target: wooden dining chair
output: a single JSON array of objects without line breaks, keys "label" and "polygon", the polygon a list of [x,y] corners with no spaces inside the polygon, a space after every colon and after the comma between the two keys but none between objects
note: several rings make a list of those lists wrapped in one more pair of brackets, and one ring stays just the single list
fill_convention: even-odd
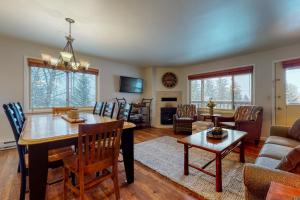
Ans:
[{"label": "wooden dining chair", "polygon": [[[97,185],[103,181],[110,178],[113,180],[114,188],[116,199],[120,199],[119,185],[118,180],[118,157],[120,149],[120,140],[124,122],[123,120],[94,124],[79,124],[78,150],[77,155],[72,156],[64,159],[64,199],[67,200],[68,189],[80,196],[80,200],[85,199],[85,190],[89,189]],[[70,172],[74,173],[78,180],[78,184],[74,186],[70,180],[69,176]],[[85,175],[89,175],[90,180],[85,180]],[[97,172],[102,172],[101,176]],[[112,170],[108,170],[111,166]]]},{"label": "wooden dining chair", "polygon": [[69,111],[73,109],[73,107],[53,107],[52,110],[52,114],[54,115],[58,115],[65,114]]},{"label": "wooden dining chair", "polygon": [[102,111],[104,106],[104,102],[96,102],[93,110],[93,114],[99,115],[99,117],[102,113]]},{"label": "wooden dining chair", "polygon": [[129,121],[129,118],[131,113],[132,105],[128,103],[123,103],[123,102],[119,104],[119,107],[117,115],[117,119],[120,120]]},{"label": "wooden dining chair", "polygon": [[[11,107],[11,106],[5,104],[4,103],[3,108],[7,117],[13,132],[16,143],[18,153],[19,157],[19,166],[21,174],[21,182],[20,195],[19,200],[25,200],[26,184],[26,177],[28,174],[28,155],[26,150],[26,146],[19,145],[18,143],[22,128],[19,126],[17,117],[16,113]],[[48,152],[48,156],[49,168],[55,168],[63,165],[62,160],[63,157],[69,156],[73,154],[73,150],[68,147],[64,147],[66,148],[62,148],[51,150]]]},{"label": "wooden dining chair", "polygon": [[104,108],[102,116],[105,117],[107,117],[112,118],[113,116],[115,106],[115,102],[111,102],[107,103],[106,101]]}]

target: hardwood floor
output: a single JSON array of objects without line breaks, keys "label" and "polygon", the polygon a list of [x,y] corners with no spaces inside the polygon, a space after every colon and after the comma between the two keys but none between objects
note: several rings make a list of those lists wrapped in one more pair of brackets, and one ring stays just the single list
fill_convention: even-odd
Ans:
[{"label": "hardwood floor", "polygon": [[[125,178],[125,172],[123,167],[123,163],[120,163],[119,172],[121,199],[128,200],[146,199],[149,200],[165,199],[180,200],[202,199],[200,197],[181,187],[149,169],[136,162],[135,163],[135,180],[134,184],[128,185],[124,182]],[[17,173],[18,157],[16,149],[11,149],[13,150],[0,151],[0,200],[16,200],[19,198],[20,178],[19,174]],[[135,130],[135,143],[138,143],[166,135],[176,137],[176,138],[185,137],[185,135],[174,135],[172,129],[168,129],[148,128],[148,129]],[[88,193],[89,199],[116,199],[113,193],[113,185],[111,181],[106,181],[95,189],[90,190]],[[61,181],[60,183],[49,185],[47,189],[47,196],[49,200],[57,200],[62,199],[63,189],[63,185]],[[245,151],[247,156],[255,158],[261,147],[261,143],[258,147],[251,145],[247,145]],[[62,169],[57,169],[55,170],[49,170],[49,181],[55,180],[62,175]],[[77,199],[71,194],[69,194],[70,199]],[[25,197],[28,199],[28,192]]]}]

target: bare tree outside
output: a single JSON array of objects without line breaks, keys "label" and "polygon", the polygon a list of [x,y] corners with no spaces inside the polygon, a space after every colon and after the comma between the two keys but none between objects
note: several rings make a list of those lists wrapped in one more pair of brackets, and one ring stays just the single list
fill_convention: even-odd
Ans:
[{"label": "bare tree outside", "polygon": [[299,99],[300,93],[299,95],[298,87],[295,85],[291,83],[287,83],[286,88],[286,98],[287,104],[298,103],[300,103]]},{"label": "bare tree outside", "polygon": [[31,108],[36,109],[48,108],[55,107],[74,106],[79,107],[86,107],[93,106],[96,99],[96,77],[95,75],[72,72],[66,72],[61,70],[57,70],[46,68],[35,67],[31,67]]},{"label": "bare tree outside", "polygon": [[299,79],[300,75],[300,68],[292,68],[286,70],[286,103],[289,104],[300,104],[300,83]]}]

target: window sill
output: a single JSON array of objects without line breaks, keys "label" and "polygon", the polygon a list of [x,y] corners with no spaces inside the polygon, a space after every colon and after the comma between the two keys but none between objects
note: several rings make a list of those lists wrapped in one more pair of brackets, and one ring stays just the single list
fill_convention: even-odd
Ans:
[{"label": "window sill", "polygon": [[[214,113],[221,114],[223,114],[225,116],[233,116],[233,115],[235,111],[236,110],[222,109],[214,109]],[[197,111],[208,113],[209,111],[209,109],[207,108],[198,108]]]}]

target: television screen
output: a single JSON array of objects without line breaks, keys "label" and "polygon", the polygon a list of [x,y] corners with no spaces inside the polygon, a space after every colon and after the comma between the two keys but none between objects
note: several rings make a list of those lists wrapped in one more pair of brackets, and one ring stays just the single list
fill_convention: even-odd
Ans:
[{"label": "television screen", "polygon": [[143,79],[128,77],[120,76],[120,92],[135,93],[142,93],[143,91]]}]

